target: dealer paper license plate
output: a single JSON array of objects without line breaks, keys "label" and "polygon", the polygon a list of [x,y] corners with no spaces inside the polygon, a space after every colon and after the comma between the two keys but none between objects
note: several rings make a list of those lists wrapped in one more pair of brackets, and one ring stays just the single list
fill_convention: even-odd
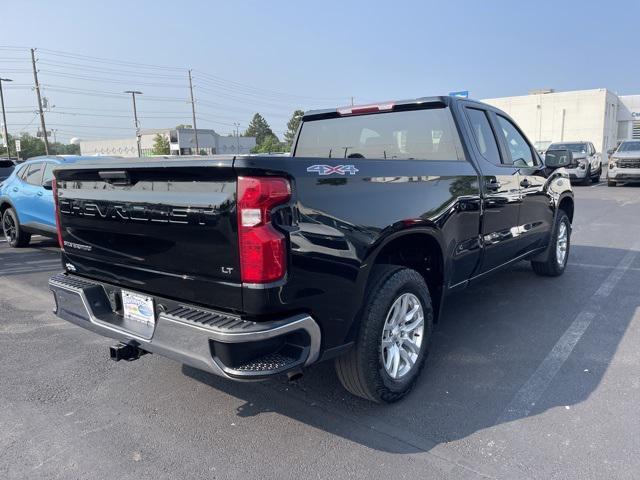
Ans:
[{"label": "dealer paper license plate", "polygon": [[153,325],[155,324],[155,318],[153,298],[147,296],[124,290],[122,290],[122,299],[124,315],[125,318]]}]

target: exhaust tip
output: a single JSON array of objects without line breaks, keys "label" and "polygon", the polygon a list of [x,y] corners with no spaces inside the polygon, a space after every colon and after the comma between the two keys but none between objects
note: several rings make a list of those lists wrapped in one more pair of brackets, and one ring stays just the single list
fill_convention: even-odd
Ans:
[{"label": "exhaust tip", "polygon": [[300,380],[303,376],[303,371],[299,369],[297,369],[287,373],[288,381],[293,382]]}]

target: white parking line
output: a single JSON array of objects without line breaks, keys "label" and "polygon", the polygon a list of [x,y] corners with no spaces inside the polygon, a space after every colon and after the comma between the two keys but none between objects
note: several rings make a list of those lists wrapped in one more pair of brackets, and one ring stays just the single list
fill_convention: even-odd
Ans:
[{"label": "white parking line", "polygon": [[[617,268],[616,266],[606,265],[593,264],[581,263],[573,263],[571,262],[567,265],[572,267],[589,268],[604,269],[609,270]],[[626,270],[629,271],[640,271],[640,267],[630,267]]]},{"label": "white parking line", "polygon": [[577,316],[533,374],[515,395],[507,407],[498,419],[496,423],[503,423],[519,419],[528,416],[538,400],[546,390],[593,320],[600,312],[602,301],[609,296],[617,284],[639,255],[640,242],[637,242],[623,258],[600,286],[587,305]]}]

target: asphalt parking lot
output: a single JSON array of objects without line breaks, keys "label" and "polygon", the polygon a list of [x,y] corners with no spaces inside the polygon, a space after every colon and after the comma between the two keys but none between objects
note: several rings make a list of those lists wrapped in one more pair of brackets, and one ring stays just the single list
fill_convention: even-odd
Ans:
[{"label": "asphalt parking lot", "polygon": [[0,242],[0,479],[96,478],[134,479],[149,478],[291,479],[310,478],[576,478],[636,478],[640,467],[640,230],[640,186],[609,188],[602,183],[589,187],[575,187],[576,211],[569,264],[564,276],[556,279],[536,277],[525,262],[449,299],[444,315],[435,332],[430,357],[419,385],[409,398],[392,406],[373,405],[347,395],[334,377],[332,364],[316,365],[294,384],[281,379],[263,383],[232,383],[152,354],[134,362],[113,363],[107,358],[110,341],[54,317],[47,279],[60,269],[55,242],[37,238],[29,249],[12,250]]}]

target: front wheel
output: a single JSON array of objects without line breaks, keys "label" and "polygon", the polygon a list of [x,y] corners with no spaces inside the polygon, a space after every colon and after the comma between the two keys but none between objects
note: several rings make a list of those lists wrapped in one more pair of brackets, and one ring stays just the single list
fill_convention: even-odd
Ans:
[{"label": "front wheel", "polygon": [[531,262],[534,272],[539,275],[546,276],[561,276],[565,269],[568,259],[570,246],[571,224],[567,215],[563,210],[559,210],[557,215],[548,255],[546,261],[542,262],[534,261]]},{"label": "front wheel", "polygon": [[4,236],[10,247],[17,248],[26,247],[29,243],[32,235],[24,231],[20,225],[17,214],[13,208],[8,208],[2,216],[2,227]]},{"label": "front wheel", "polygon": [[609,180],[607,182],[607,186],[610,187],[615,187],[617,186],[617,182]]},{"label": "front wheel", "polygon": [[409,393],[414,386],[424,365],[433,326],[433,311],[428,288],[423,277],[414,270],[392,265],[375,266],[367,295],[364,300],[366,306],[361,317],[361,323],[355,346],[350,352],[336,359],[335,365],[337,374],[343,386],[352,394],[378,403],[391,403],[399,400]]}]

